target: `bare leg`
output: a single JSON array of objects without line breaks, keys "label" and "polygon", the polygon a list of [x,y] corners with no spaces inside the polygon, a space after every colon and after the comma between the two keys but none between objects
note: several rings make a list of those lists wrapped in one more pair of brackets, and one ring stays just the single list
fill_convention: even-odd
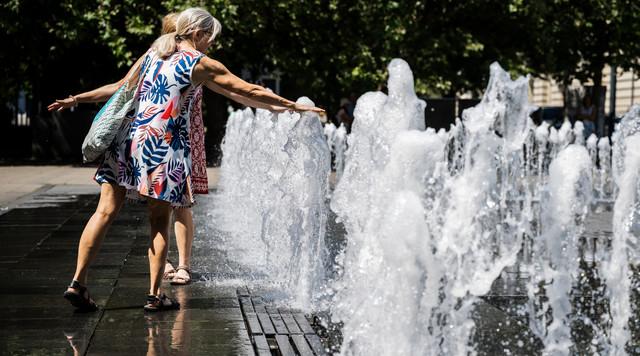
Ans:
[{"label": "bare leg", "polygon": [[179,266],[183,266],[190,267],[190,263],[193,240],[194,240],[194,227],[192,209],[190,208],[180,208],[175,210],[175,220],[174,229],[176,237],[176,242],[178,250],[179,260]]},{"label": "bare leg", "polygon": [[95,212],[89,220],[86,225],[81,236],[78,247],[78,253],[76,271],[73,278],[82,284],[86,285],[89,266],[95,259],[108,229],[118,213],[123,204],[126,190],[118,185],[107,183],[103,183],[101,187],[100,199]]},{"label": "bare leg", "polygon": [[150,286],[149,295],[160,295],[160,288],[164,270],[168,249],[169,229],[171,214],[171,208],[170,204],[159,200],[149,199],[148,201],[150,225],[150,237],[148,254],[150,266]]}]

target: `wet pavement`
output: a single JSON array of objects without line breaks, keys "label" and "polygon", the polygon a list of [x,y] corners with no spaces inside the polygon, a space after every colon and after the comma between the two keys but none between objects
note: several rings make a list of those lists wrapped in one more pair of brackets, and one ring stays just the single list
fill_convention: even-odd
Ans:
[{"label": "wet pavement", "polygon": [[[0,284],[0,355],[255,355],[277,355],[283,334],[292,342],[291,348],[298,347],[293,341],[302,336],[293,334],[288,326],[283,332],[265,330],[264,318],[275,322],[270,327],[277,329],[278,314],[287,316],[290,312],[261,307],[251,295],[253,310],[242,309],[237,283],[220,283],[224,281],[243,280],[248,276],[223,252],[224,239],[210,222],[214,201],[208,197],[200,200],[194,211],[196,223],[196,240],[194,244],[194,284],[181,287],[165,286],[166,291],[182,303],[181,310],[146,314],[142,309],[148,287],[147,237],[146,206],[128,202],[109,231],[96,261],[90,271],[89,287],[93,297],[101,307],[97,313],[78,314],[61,296],[72,276],[75,266],[77,242],[85,224],[95,209],[98,191],[95,185],[50,185],[16,201],[9,209],[0,211],[0,270],[4,283]],[[529,279],[518,268],[506,271],[472,314],[478,326],[474,339],[479,355],[539,355],[542,349],[541,341],[528,329],[528,320],[521,312],[526,299],[524,286]],[[587,222],[583,258],[588,264],[597,261],[596,251],[606,247],[611,234],[611,207],[591,216]],[[341,341],[338,329],[335,335],[323,335],[323,341],[337,351]],[[632,346],[638,347],[640,328],[635,321],[631,326],[633,336]],[[246,316],[256,317],[264,330],[252,330]],[[577,290],[577,297],[588,295],[593,281],[587,280],[586,286]],[[328,229],[334,240],[345,233],[337,225]],[[176,258],[175,239],[172,235],[171,257]],[[634,293],[635,304],[640,306],[640,298]],[[590,345],[578,346],[578,350],[587,350]],[[259,291],[261,295],[267,299],[268,293]],[[577,330],[589,331],[579,326]],[[580,340],[578,331],[574,336]]]},{"label": "wet pavement", "polygon": [[[165,290],[179,300],[183,306],[180,310],[146,314],[142,309],[148,288],[148,275],[147,248],[148,237],[145,206],[128,202],[109,231],[96,261],[91,268],[89,286],[92,296],[101,307],[98,312],[81,314],[76,312],[61,296],[74,273],[77,243],[85,223],[93,212],[97,203],[96,187],[92,186],[55,186],[43,189],[24,199],[14,208],[0,213],[0,272],[4,278],[0,288],[0,354],[21,355],[215,355],[253,355],[254,351],[243,317],[234,286],[213,286],[199,280],[188,286],[174,287],[167,284]],[[176,250],[172,245],[171,251],[174,255]]]}]

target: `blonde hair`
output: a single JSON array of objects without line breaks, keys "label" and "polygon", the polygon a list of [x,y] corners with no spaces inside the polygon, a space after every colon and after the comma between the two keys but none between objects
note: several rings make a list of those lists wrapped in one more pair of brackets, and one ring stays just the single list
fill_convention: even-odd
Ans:
[{"label": "blonde hair", "polygon": [[168,14],[163,18],[162,23],[162,30],[161,34],[163,35],[168,34],[172,32],[176,32],[176,22],[177,18],[180,14],[176,12],[173,12]]},{"label": "blonde hair", "polygon": [[[161,58],[165,58],[173,54],[176,50],[177,41],[189,40],[193,34],[198,30],[211,32],[209,41],[213,41],[221,31],[222,27],[219,21],[215,18],[207,11],[201,8],[188,8],[180,13],[175,20],[175,29],[162,35],[154,42],[152,46]],[[166,19],[168,25],[171,20],[166,18],[172,14],[168,14],[163,21],[163,31]]]}]

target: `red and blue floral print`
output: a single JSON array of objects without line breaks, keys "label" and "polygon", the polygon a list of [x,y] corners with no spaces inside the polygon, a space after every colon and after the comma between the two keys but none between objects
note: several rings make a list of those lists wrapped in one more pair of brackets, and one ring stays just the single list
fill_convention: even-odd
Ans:
[{"label": "red and blue floral print", "polygon": [[123,186],[136,195],[166,201],[175,206],[190,206],[194,203],[191,176],[192,171],[190,132],[190,116],[197,87],[191,83],[191,72],[203,55],[195,50],[179,51],[166,59],[160,59],[152,49],[146,54],[141,67],[141,73],[145,73],[139,86],[136,98],[135,112],[132,111],[124,122],[98,170],[95,177],[96,181],[100,183],[110,182]]}]

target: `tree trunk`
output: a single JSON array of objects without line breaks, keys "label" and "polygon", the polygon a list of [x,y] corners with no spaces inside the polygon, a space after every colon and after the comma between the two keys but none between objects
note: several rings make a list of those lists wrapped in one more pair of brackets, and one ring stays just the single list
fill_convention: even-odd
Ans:
[{"label": "tree trunk", "polygon": [[562,94],[563,100],[563,118],[568,117],[569,117],[569,104],[570,104],[568,100],[568,91],[571,81],[569,78],[569,76],[565,76],[562,81],[558,83],[559,88]]},{"label": "tree trunk", "polygon": [[598,111],[601,107],[600,98],[600,94],[602,86],[602,74],[603,66],[599,66],[600,69],[595,71],[594,74],[593,83],[593,92],[592,97],[594,106]]},{"label": "tree trunk", "polygon": [[602,136],[604,131],[603,129],[604,121],[604,115],[600,111],[604,109],[606,94],[602,92],[602,73],[604,66],[603,62],[602,64],[596,64],[594,72],[593,83],[592,102],[596,111],[596,118],[595,122],[596,126],[596,132],[597,136]]}]

